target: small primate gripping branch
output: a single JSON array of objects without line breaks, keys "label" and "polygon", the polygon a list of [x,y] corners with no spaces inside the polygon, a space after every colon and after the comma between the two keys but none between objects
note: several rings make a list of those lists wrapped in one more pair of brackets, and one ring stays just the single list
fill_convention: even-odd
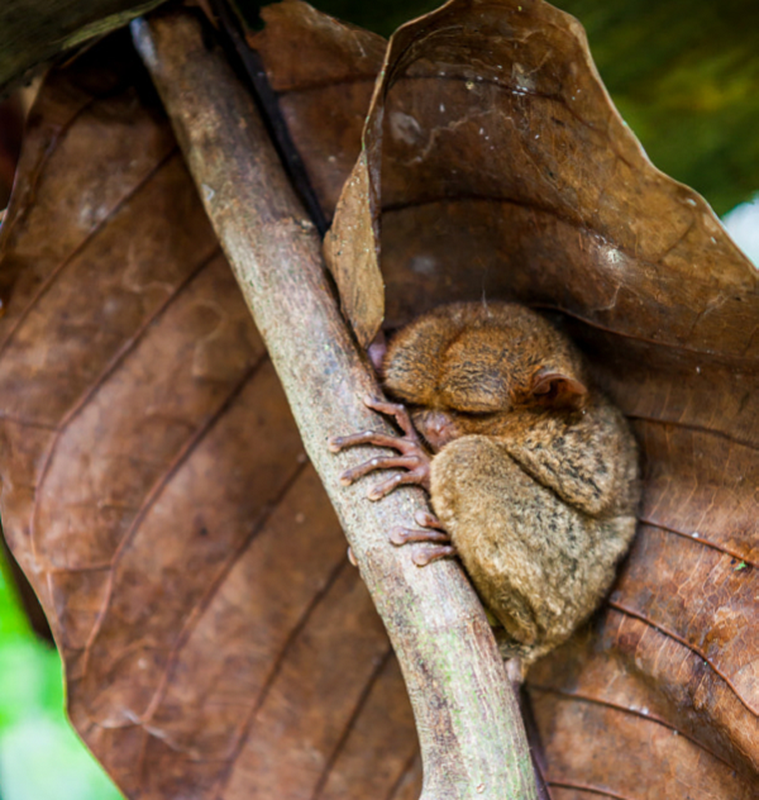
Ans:
[{"label": "small primate gripping branch", "polygon": [[390,536],[395,544],[416,543],[415,562],[419,564],[458,554],[486,607],[503,627],[499,643],[514,675],[567,639],[597,607],[613,581],[617,564],[626,552],[634,535],[639,492],[637,448],[623,415],[588,380],[588,371],[576,346],[536,312],[515,303],[474,303],[445,305],[414,320],[392,338],[380,366],[385,391],[405,405],[371,402],[369,407],[396,418],[405,435],[391,439],[380,433],[363,432],[339,438],[332,443],[336,451],[366,443],[397,449],[401,455],[373,458],[342,475],[350,483],[377,470],[395,470],[369,489],[368,499],[379,499],[403,484],[416,484],[428,490],[436,517],[419,515],[417,522],[427,530],[395,529]]},{"label": "small primate gripping branch", "polygon": [[350,452],[334,456],[327,441],[350,431],[374,429],[392,435],[392,428],[362,402],[365,396],[382,397],[367,359],[359,352],[345,326],[323,271],[320,240],[289,184],[252,101],[219,51],[207,50],[198,20],[181,12],[135,23],[133,37],[160,93],[209,216],[277,369],[308,453],[339,516],[365,582],[387,628],[404,675],[416,719],[424,769],[423,797],[427,800],[477,798],[533,800],[537,797],[522,721],[494,639],[481,606],[456,562],[444,559],[419,570],[412,557],[413,548],[392,546],[388,533],[427,512],[424,494],[417,486],[395,491],[377,503],[366,502],[364,486],[341,484],[340,474],[368,456]]}]

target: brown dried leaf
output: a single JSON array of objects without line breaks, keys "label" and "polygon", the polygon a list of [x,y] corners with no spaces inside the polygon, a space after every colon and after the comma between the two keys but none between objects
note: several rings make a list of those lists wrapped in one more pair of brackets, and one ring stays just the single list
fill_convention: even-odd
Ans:
[{"label": "brown dried leaf", "polygon": [[[564,313],[569,328],[587,352],[602,383],[631,420],[644,453],[645,491],[637,539],[608,605],[596,621],[592,636],[580,637],[536,667],[530,679],[556,797],[754,797],[759,764],[759,634],[757,630],[757,504],[759,425],[757,272],[732,243],[703,199],[655,169],[614,109],[592,63],[583,30],[575,20],[540,0],[453,0],[438,11],[400,29],[391,40],[364,133],[364,149],[353,170],[335,223],[344,252],[380,253],[390,328],[441,302],[484,297],[513,299]],[[293,136],[305,156],[334,146],[334,131],[300,127]],[[282,102],[298,96],[298,83],[290,83]],[[361,290],[341,287],[344,301]],[[267,64],[276,84],[277,64]]]},{"label": "brown dried leaf", "polygon": [[3,227],[2,276],[10,300],[0,326],[0,427],[3,524],[11,546],[40,597],[65,660],[71,717],[88,744],[128,795],[141,798],[344,797],[401,797],[406,785],[419,786],[417,747],[409,703],[383,628],[356,571],[347,564],[344,539],[317,477],[308,463],[273,369],[203,212],[166,120],[125,37],[109,40],[69,67],[50,75],[33,112],[11,209]]},{"label": "brown dried leaf", "polygon": [[248,36],[248,44],[261,55],[272,88],[277,94],[280,109],[299,153],[309,165],[309,177],[327,218],[331,219],[346,178],[352,169],[360,151],[362,130],[377,75],[381,67],[387,43],[383,38],[325,15],[300,0],[286,0],[262,9],[261,14],[267,25],[259,32]]}]

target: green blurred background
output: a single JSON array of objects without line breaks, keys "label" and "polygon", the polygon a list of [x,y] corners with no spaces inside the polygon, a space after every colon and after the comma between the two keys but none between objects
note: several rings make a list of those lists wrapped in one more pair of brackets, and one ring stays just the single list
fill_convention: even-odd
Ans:
[{"label": "green blurred background", "polygon": [[[577,17],[585,27],[597,67],[620,112],[641,141],[653,162],[663,171],[698,190],[720,216],[759,190],[759,4],[754,0],[723,0],[718,3],[702,0],[558,0],[553,4]],[[438,3],[386,0],[381,4],[363,4],[350,0],[317,0],[317,8],[387,35],[398,23],[437,7]]]},{"label": "green blurred background", "polygon": [[82,744],[65,718],[61,660],[53,647],[34,632],[23,609],[8,561],[0,549],[0,799],[5,800],[117,800],[121,795]]},{"label": "green blurred background", "polygon": [[[759,4],[754,0],[662,0],[560,0],[555,4],[579,18],[586,28],[595,62],[620,112],[642,142],[653,162],[662,170],[699,191],[720,216],[753,197],[759,188]],[[121,797],[73,733],[65,719],[61,663],[53,647],[34,632],[22,608],[7,560],[0,548],[0,800],[109,800]],[[429,0],[389,0],[371,4],[354,0],[316,0],[315,5],[322,10],[388,36],[396,26],[439,5]],[[728,219],[731,232],[754,262],[759,264],[759,206],[743,206]],[[256,3],[237,0],[250,20],[256,17]],[[0,51],[10,44],[0,35]]]}]

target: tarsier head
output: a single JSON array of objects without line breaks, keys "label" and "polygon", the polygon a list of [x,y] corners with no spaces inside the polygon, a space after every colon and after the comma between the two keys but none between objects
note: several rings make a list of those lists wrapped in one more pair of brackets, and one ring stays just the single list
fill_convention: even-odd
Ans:
[{"label": "tarsier head", "polygon": [[442,306],[416,319],[392,338],[383,359],[381,369],[385,390],[408,406],[417,429],[436,452],[453,439],[466,434],[497,434],[505,416],[517,409],[552,409],[564,413],[582,410],[588,394],[580,355],[544,318],[522,306],[506,303],[471,304],[464,303]]}]

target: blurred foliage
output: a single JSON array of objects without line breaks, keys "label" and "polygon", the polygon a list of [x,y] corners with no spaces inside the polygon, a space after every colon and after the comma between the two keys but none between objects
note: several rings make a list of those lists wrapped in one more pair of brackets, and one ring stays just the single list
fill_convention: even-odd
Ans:
[{"label": "blurred foliage", "polygon": [[0,796],[5,800],[120,800],[121,795],[89,753],[73,731],[65,717],[61,661],[56,651],[38,638],[32,630],[21,607],[9,566],[0,550]]},{"label": "blurred foliage", "polygon": [[[759,4],[754,0],[660,0],[555,0],[555,4],[578,17],[587,30],[594,59],[619,110],[642,141],[653,162],[665,172],[700,191],[721,215],[759,189],[759,48],[756,44],[756,31],[759,27]],[[0,5],[0,90],[5,83],[17,81],[35,65],[89,37],[100,35],[156,4],[159,0],[93,0],[88,3],[72,3],[68,0],[8,0]],[[398,25],[439,5],[435,0],[387,0],[372,4],[359,0],[314,0],[314,4],[323,11],[388,36]],[[254,19],[261,3],[256,0],[234,0],[249,19]]]},{"label": "blurred foliage", "polygon": [[595,62],[620,112],[642,142],[653,162],[663,171],[698,190],[721,215],[759,189],[759,52],[756,33],[759,28],[759,5],[753,0],[723,0],[719,4],[702,0],[666,0],[657,4],[646,0],[557,0],[557,5],[578,17],[586,28]]},{"label": "blurred foliage", "polygon": [[83,42],[105,34],[128,23],[132,18],[158,5],[162,0],[89,0],[85,2],[73,2],[69,0],[1,0],[0,5],[0,97],[17,86],[20,81],[29,80],[36,67]]},{"label": "blurred foliage", "polygon": [[[759,190],[759,49],[756,32],[759,28],[759,4],[754,0],[663,0],[655,4],[648,0],[555,0],[554,4],[577,17],[586,28],[594,60],[619,111],[642,142],[652,161],[664,172],[698,190],[720,215]],[[426,0],[388,0],[380,4],[367,4],[359,0],[313,0],[318,9],[388,36],[400,21],[425,13],[440,4]]]}]

